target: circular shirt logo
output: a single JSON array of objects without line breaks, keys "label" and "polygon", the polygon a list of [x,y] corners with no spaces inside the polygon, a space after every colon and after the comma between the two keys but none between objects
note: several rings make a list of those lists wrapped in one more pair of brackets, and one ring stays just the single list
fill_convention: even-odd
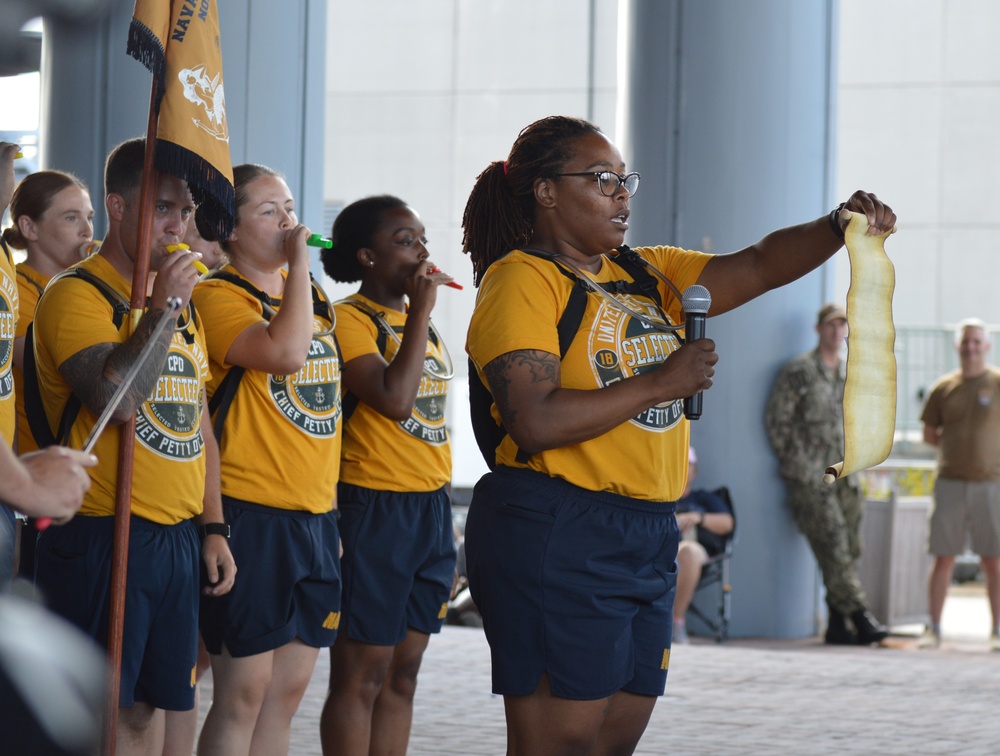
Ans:
[{"label": "circular shirt logo", "polygon": [[[639,375],[655,368],[681,346],[680,341],[673,333],[656,330],[605,301],[601,301],[589,336],[588,349],[592,371],[599,386],[605,387],[621,380]],[[683,400],[679,399],[652,406],[629,421],[644,429],[660,432],[674,427],[683,416]],[[648,301],[624,294],[616,296],[624,306],[641,313],[654,322],[671,325],[658,308]]]},{"label": "circular shirt logo", "polygon": [[199,368],[184,351],[171,350],[168,354],[164,371],[159,378],[151,398],[141,406],[137,415],[136,437],[149,450],[162,457],[178,460],[191,460],[200,456],[203,445],[200,423],[203,394]]},{"label": "circular shirt logo", "polygon": [[13,397],[14,387],[12,369],[13,346],[16,326],[10,290],[15,286],[5,271],[0,271],[0,326],[0,400]]},{"label": "circular shirt logo", "polygon": [[[416,400],[410,418],[399,423],[400,427],[411,436],[432,445],[441,445],[448,441],[445,423],[445,411],[447,387],[447,381],[437,379],[425,373],[422,377]],[[441,374],[445,373],[445,365],[433,355],[426,355],[425,365],[428,370]]]},{"label": "circular shirt logo", "polygon": [[317,438],[327,438],[335,435],[341,411],[340,384],[340,359],[336,349],[329,337],[312,339],[305,366],[292,376],[271,375],[269,379],[269,393],[276,406],[285,418],[308,435]]}]

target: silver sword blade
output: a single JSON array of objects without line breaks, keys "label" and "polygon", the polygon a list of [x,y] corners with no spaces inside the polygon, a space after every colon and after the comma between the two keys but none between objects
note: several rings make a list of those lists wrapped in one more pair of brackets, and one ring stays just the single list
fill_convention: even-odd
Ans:
[{"label": "silver sword blade", "polygon": [[171,297],[167,303],[167,308],[161,316],[147,342],[99,417],[87,438],[83,448],[84,453],[91,453],[100,435],[108,424],[113,413],[117,409],[140,370],[151,354],[156,344],[158,338],[175,312],[179,309],[181,301],[178,297]]}]

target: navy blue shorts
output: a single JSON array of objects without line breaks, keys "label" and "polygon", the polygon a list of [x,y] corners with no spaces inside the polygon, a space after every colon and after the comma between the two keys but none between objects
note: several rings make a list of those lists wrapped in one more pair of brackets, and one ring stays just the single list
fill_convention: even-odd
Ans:
[{"label": "navy blue shorts", "polygon": [[338,485],[338,505],[342,515],[340,525],[344,544],[343,569],[344,581],[343,602],[344,630],[351,639],[372,645],[391,646],[401,643],[409,629],[429,634],[439,632],[443,624],[453,583],[456,556],[449,495],[445,488],[426,493],[404,493],[374,490],[343,483]]},{"label": "navy blue shorts", "polygon": [[14,561],[16,538],[16,522],[14,510],[0,502],[0,591],[12,579],[14,571]]},{"label": "navy blue shorts", "polygon": [[516,696],[533,694],[543,672],[548,674],[553,694],[566,699],[597,700],[621,690],[656,697],[664,692],[672,633],[672,609],[675,595],[678,536],[674,503],[641,501],[609,493],[589,491],[534,471],[501,468],[483,477],[475,487],[465,531],[470,586],[475,604],[481,613],[492,656],[493,693]]},{"label": "navy blue shorts", "polygon": [[[158,708],[181,711],[193,709],[197,644],[200,545],[196,528],[190,520],[171,526],[156,524],[136,516],[131,516],[119,704],[130,708],[137,700]],[[52,609],[81,628],[106,648],[114,517],[77,516],[64,526],[51,526],[40,535],[37,546],[38,560],[37,581]]]},{"label": "navy blue shorts", "polygon": [[287,510],[255,504],[223,496],[224,519],[231,527],[230,547],[237,565],[236,583],[229,593],[219,597],[202,596],[200,628],[209,654],[221,655],[223,643],[232,657],[244,657],[277,649],[297,638],[311,647],[330,647],[334,642],[340,622],[341,579],[339,557],[339,538],[335,516],[332,512],[321,514]]}]

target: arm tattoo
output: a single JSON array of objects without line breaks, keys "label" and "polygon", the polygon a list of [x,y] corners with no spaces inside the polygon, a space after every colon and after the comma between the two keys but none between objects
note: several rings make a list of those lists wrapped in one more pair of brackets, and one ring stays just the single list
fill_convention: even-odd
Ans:
[{"label": "arm tattoo", "polygon": [[510,381],[506,374],[512,353],[507,353],[488,363],[484,368],[484,373],[498,411],[503,419],[505,426],[512,426],[516,421],[516,413],[509,408],[509,389]]},{"label": "arm tattoo", "polygon": [[530,372],[532,384],[543,382],[551,383],[556,388],[559,384],[560,363],[557,356],[547,352],[535,350],[523,350],[507,353],[496,358],[485,366],[484,371],[498,410],[508,430],[516,424],[518,412],[511,407],[510,400],[511,373],[513,369],[527,367]]},{"label": "arm tattoo", "polygon": [[[163,310],[149,310],[140,320],[134,334],[123,343],[102,343],[81,350],[63,362],[59,369],[73,391],[92,412],[99,414],[105,407],[138,357],[163,313]],[[112,418],[112,422],[124,422],[151,395],[162,372],[174,329],[168,326],[159,336],[156,347],[139,372]]]}]

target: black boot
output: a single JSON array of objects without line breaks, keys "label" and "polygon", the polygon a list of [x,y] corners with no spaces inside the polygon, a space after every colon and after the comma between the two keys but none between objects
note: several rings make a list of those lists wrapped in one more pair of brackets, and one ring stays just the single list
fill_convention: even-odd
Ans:
[{"label": "black boot", "polygon": [[855,634],[848,626],[844,615],[828,605],[828,625],[824,639],[826,644],[837,645],[854,645],[858,642]]},{"label": "black boot", "polygon": [[851,620],[855,627],[857,634],[858,643],[862,645],[868,645],[874,643],[879,643],[889,635],[888,628],[880,624],[871,612],[866,609],[858,609],[850,615]]}]

